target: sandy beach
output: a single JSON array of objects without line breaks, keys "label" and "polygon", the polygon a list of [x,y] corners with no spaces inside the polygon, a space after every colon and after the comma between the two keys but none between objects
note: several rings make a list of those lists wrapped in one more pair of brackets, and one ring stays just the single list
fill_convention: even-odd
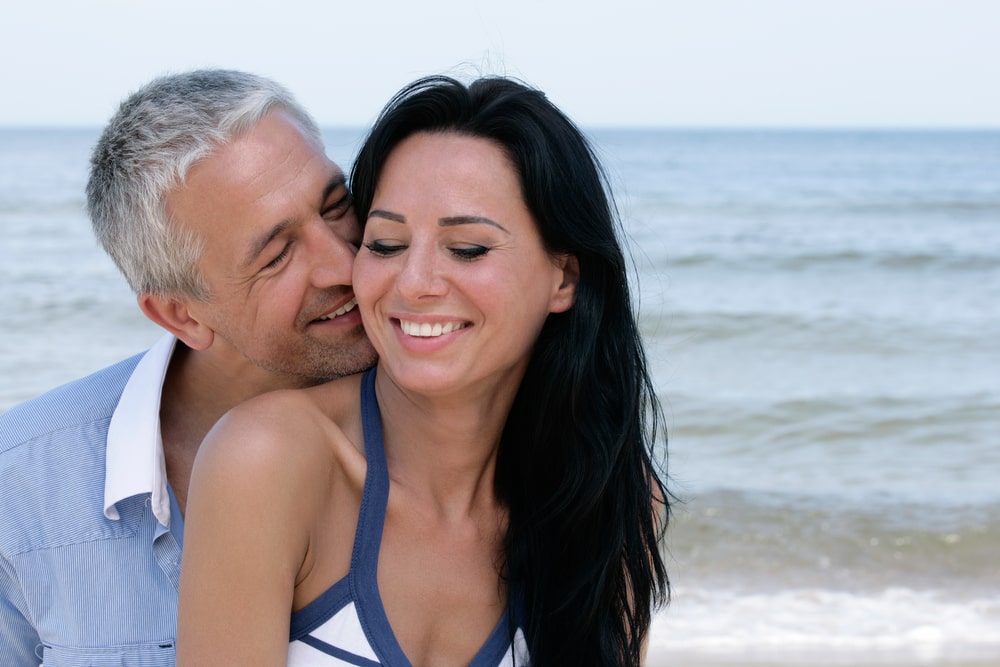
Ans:
[{"label": "sandy beach", "polygon": [[923,657],[908,655],[895,658],[890,654],[882,654],[876,659],[864,656],[859,652],[827,653],[822,656],[784,658],[772,652],[769,657],[761,656],[734,656],[723,658],[694,653],[660,651],[650,651],[644,667],[1000,667],[1000,656],[971,658]]},{"label": "sandy beach", "polygon": [[761,661],[742,659],[735,659],[723,661],[695,656],[680,656],[662,657],[655,658],[651,657],[647,660],[645,667],[818,667],[822,665],[831,665],[855,667],[931,667],[1000,667],[1000,658],[974,661],[962,660],[955,661],[947,659],[928,661],[872,662],[836,661],[824,662],[804,661]]}]

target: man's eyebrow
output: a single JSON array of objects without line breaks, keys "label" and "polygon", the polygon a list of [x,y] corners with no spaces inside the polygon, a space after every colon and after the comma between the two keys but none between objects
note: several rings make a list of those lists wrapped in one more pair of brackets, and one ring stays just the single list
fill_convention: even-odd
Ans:
[{"label": "man's eyebrow", "polygon": [[467,216],[453,216],[440,218],[438,222],[439,226],[451,226],[469,224],[486,224],[497,228],[509,234],[508,230],[498,223],[486,217],[469,215]]},{"label": "man's eyebrow", "polygon": [[337,173],[328,183],[324,189],[322,197],[324,204],[330,195],[330,194],[342,186],[346,186],[346,176],[342,173]]}]

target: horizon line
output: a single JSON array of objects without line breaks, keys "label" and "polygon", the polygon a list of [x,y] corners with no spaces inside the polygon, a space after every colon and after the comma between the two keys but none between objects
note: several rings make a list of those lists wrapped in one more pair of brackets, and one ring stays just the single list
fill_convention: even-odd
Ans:
[{"label": "horizon line", "polygon": [[[580,123],[576,122],[577,126],[586,131],[676,131],[695,132],[718,131],[753,132],[780,131],[787,132],[801,131],[812,132],[870,132],[875,131],[890,132],[1000,132],[1000,124],[992,125],[934,125],[846,124],[840,125],[832,124],[666,124]],[[0,123],[0,131],[60,130],[69,131],[101,131],[105,124],[73,123]],[[362,124],[331,124],[317,123],[321,131],[366,131],[371,126]]]}]

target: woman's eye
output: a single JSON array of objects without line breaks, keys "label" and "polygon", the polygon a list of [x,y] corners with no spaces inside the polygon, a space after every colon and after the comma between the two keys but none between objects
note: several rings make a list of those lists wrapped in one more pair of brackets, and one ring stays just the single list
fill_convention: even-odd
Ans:
[{"label": "woman's eye", "polygon": [[375,241],[367,242],[363,245],[373,254],[379,256],[389,256],[405,249],[407,247],[402,244],[396,244],[377,240]]},{"label": "woman's eye", "polygon": [[485,255],[490,251],[489,247],[478,245],[474,245],[472,246],[463,246],[450,248],[451,253],[460,259],[467,260],[473,260]]}]

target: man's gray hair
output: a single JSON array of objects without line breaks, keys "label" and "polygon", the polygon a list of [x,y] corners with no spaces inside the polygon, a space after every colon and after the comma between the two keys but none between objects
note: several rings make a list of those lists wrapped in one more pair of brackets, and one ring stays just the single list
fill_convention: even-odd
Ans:
[{"label": "man's gray hair", "polygon": [[127,279],[134,293],[184,296],[204,300],[210,297],[206,282],[196,266],[202,251],[202,241],[189,228],[169,222],[165,200],[170,192],[184,182],[188,169],[220,147],[255,126],[267,113],[278,108],[286,110],[322,145],[321,132],[313,120],[284,87],[266,78],[242,72],[226,70],[199,70],[157,78],[125,99],[104,130],[92,154],[90,176],[87,188],[88,210],[96,236]]}]

